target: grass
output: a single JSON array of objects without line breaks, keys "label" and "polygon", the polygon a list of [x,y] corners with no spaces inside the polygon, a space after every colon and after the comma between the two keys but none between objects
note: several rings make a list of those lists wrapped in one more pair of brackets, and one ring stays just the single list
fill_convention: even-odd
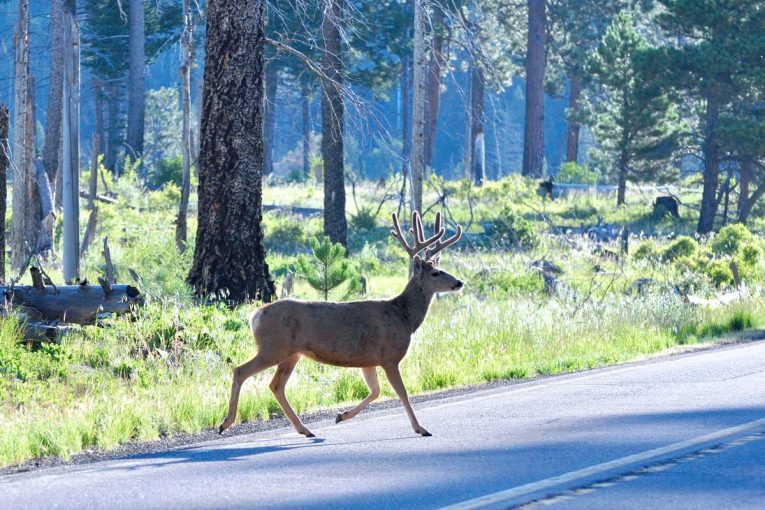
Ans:
[{"label": "grass", "polygon": [[[579,237],[565,242],[550,230],[547,219],[561,225],[597,221],[597,215],[612,223],[631,222],[636,233],[643,225],[657,231],[687,232],[692,218],[650,220],[650,197],[631,195],[634,205],[615,209],[609,198],[586,195],[542,203],[530,182],[512,178],[477,189],[470,232],[482,233],[481,224],[507,204],[532,222],[540,242],[531,250],[462,243],[467,249],[446,254],[441,264],[469,284],[463,293],[436,300],[423,327],[416,333],[401,371],[411,394],[504,379],[514,379],[586,369],[621,362],[676,346],[710,341],[729,332],[761,327],[765,303],[756,290],[765,271],[765,257],[753,258],[742,273],[755,291],[749,301],[714,309],[694,308],[682,302],[675,288],[711,295],[721,290],[704,274],[666,261],[651,259],[604,260],[596,254],[597,243]],[[176,191],[172,187],[156,192],[144,192],[130,173],[114,185],[124,205],[100,207],[98,239],[108,236],[120,281],[129,281],[128,267],[142,276],[147,305],[134,318],[109,319],[102,327],[87,326],[76,329],[59,345],[45,345],[33,351],[21,344],[21,325],[11,316],[0,322],[0,467],[48,455],[65,458],[90,447],[109,449],[127,441],[156,439],[180,432],[192,433],[217,425],[226,412],[232,367],[254,356],[254,343],[245,321],[252,307],[195,306],[185,282],[193,251],[193,217],[190,249],[182,256],[175,251],[173,224]],[[286,391],[297,412],[355,404],[368,393],[360,372],[301,361]],[[378,229],[352,233],[352,259],[367,267],[370,297],[392,296],[404,287],[406,263],[399,248],[387,239],[386,219],[380,218]],[[307,238],[320,230],[320,223],[280,217],[266,214],[266,244],[271,239],[268,262],[278,286]],[[241,396],[238,420],[266,420],[282,412],[267,386],[271,370],[249,380]],[[321,190],[314,186],[267,187],[264,203],[321,206]],[[529,264],[542,257],[563,268],[557,295],[546,295],[542,278]],[[454,188],[448,205],[455,219],[467,225],[471,216],[463,184],[446,183]],[[84,259],[83,275],[93,282],[102,271],[99,248],[94,246]],[[374,203],[379,192],[371,184],[358,187],[360,205]],[[638,278],[654,279],[647,294],[638,295],[633,286]],[[315,299],[317,294],[303,282],[296,281],[295,295]],[[60,282],[59,267],[54,263],[45,270]],[[656,245],[663,250],[669,240],[657,235]],[[394,397],[383,376],[383,396]],[[424,202],[436,199],[432,189]],[[604,246],[616,250],[615,242]]]}]

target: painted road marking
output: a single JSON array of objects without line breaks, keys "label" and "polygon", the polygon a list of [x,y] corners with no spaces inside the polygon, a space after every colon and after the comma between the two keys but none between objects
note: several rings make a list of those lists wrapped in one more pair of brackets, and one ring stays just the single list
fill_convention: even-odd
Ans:
[{"label": "painted road marking", "polygon": [[725,437],[745,433],[761,427],[765,429],[765,417],[736,426],[720,430],[668,445],[617,459],[585,468],[494,493],[446,507],[442,510],[465,510],[482,509],[498,507],[505,508],[512,504],[513,500],[539,491],[573,483],[588,478],[616,469],[639,463],[647,463],[663,456],[718,440]]}]

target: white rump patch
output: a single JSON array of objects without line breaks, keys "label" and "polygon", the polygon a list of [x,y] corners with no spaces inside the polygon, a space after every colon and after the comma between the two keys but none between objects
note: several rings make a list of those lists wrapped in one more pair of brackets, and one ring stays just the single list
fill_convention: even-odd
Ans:
[{"label": "white rump patch", "polygon": [[256,311],[251,315],[250,320],[250,326],[251,330],[253,333],[253,335],[255,335],[257,327],[258,327],[260,319],[260,311]]}]

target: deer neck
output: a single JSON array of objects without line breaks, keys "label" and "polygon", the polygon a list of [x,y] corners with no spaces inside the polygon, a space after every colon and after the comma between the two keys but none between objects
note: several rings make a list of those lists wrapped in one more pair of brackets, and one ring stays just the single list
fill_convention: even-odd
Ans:
[{"label": "deer neck", "polygon": [[428,312],[429,307],[434,294],[424,291],[417,279],[413,277],[409,281],[403,292],[391,301],[408,327],[411,333],[415,332],[423,322]]}]

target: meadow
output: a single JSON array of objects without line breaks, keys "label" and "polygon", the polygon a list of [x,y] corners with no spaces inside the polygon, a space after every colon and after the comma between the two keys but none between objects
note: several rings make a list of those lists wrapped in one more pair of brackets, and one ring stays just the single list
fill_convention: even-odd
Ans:
[{"label": "meadow", "polygon": [[[761,327],[765,303],[761,291],[765,266],[765,240],[737,224],[708,239],[693,239],[696,211],[683,207],[679,219],[653,212],[653,199],[661,190],[632,190],[628,207],[616,208],[613,195],[591,192],[574,193],[552,200],[539,197],[535,183],[514,176],[476,188],[467,182],[429,181],[424,204],[442,203],[425,214],[430,222],[436,209],[443,210],[450,229],[458,222],[467,229],[459,248],[446,252],[440,265],[467,283],[464,291],[437,299],[401,367],[410,394],[505,379],[517,379],[586,369],[627,361],[678,346],[716,341],[731,333]],[[181,432],[194,433],[217,425],[225,414],[232,368],[253,356],[256,350],[246,321],[256,304],[231,309],[222,304],[197,304],[185,282],[193,251],[195,197],[190,210],[191,244],[183,255],[175,249],[173,222],[180,192],[171,183],[155,191],[146,190],[132,172],[107,184],[119,197],[116,205],[100,204],[97,242],[83,257],[83,276],[94,282],[104,269],[98,242],[108,236],[119,281],[129,282],[128,267],[141,276],[146,305],[131,317],[104,319],[99,325],[78,327],[57,343],[29,346],[22,342],[22,324],[14,315],[0,320],[0,467],[43,456],[67,457],[88,448],[110,449],[125,442],[157,439]],[[349,190],[349,256],[356,272],[367,279],[367,297],[393,297],[406,284],[407,258],[390,234],[390,212],[398,209],[398,199],[382,199],[400,184],[391,179],[387,183],[361,182]],[[355,403],[368,393],[359,372],[301,361],[286,391],[297,413]],[[308,253],[308,239],[321,233],[321,216],[302,217],[274,209],[264,215],[269,268],[279,290],[288,272],[295,270],[297,255]],[[266,420],[282,413],[267,386],[271,370],[246,382],[240,402],[238,420]],[[322,207],[322,187],[309,183],[272,182],[265,185],[263,205]],[[710,297],[733,289],[732,260],[738,265],[749,296],[732,306],[696,307],[682,299],[687,294]],[[580,232],[592,225],[630,227],[629,255],[619,255],[619,240],[597,240]],[[297,275],[292,296],[316,300],[319,294]],[[563,271],[550,283],[537,268],[541,260],[553,263]],[[692,182],[674,191],[689,205],[699,198]],[[60,281],[60,260],[48,259],[46,271]],[[394,397],[382,376],[384,398]]]}]

